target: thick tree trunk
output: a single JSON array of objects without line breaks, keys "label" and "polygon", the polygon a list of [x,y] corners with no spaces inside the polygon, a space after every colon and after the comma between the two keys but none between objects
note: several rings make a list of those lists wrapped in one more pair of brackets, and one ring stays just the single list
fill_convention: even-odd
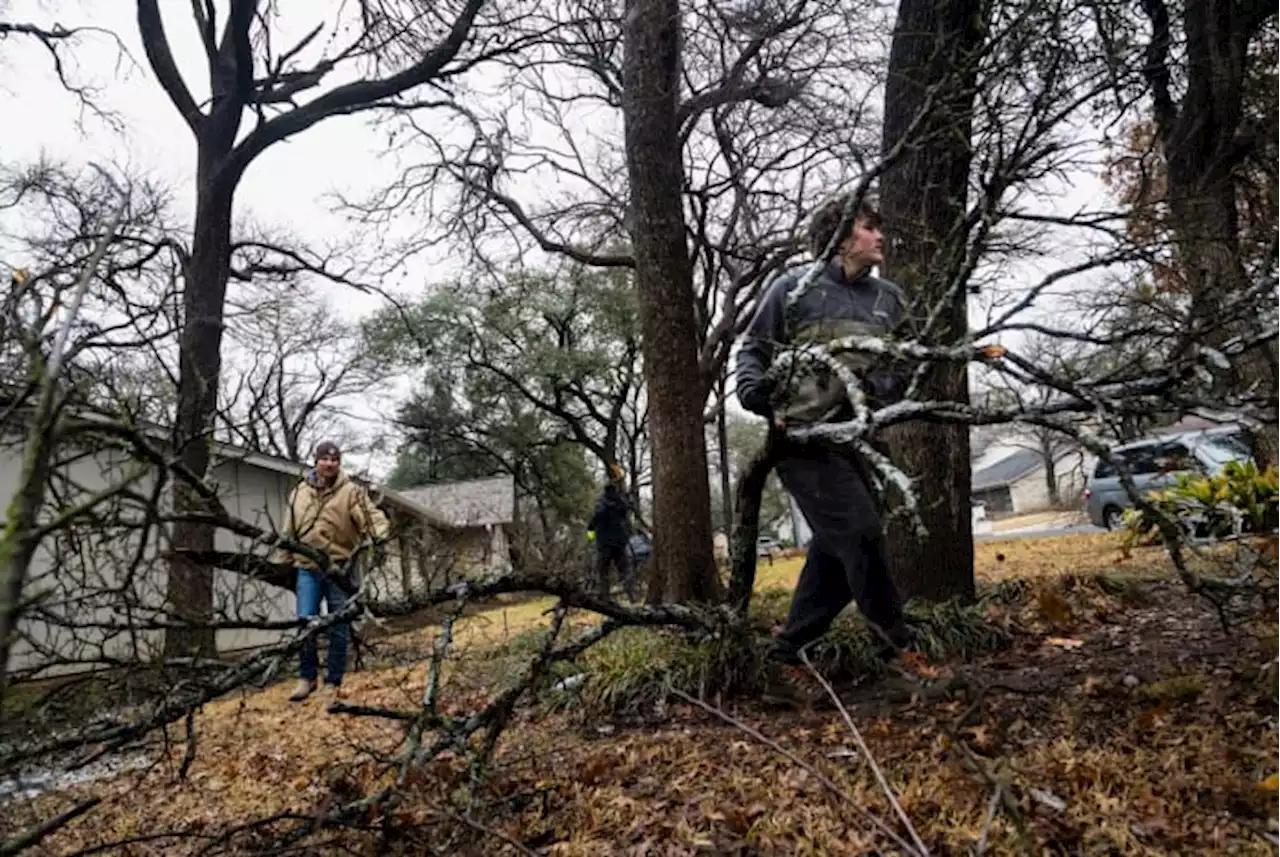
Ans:
[{"label": "thick tree trunk", "polygon": [[[185,273],[182,331],[180,337],[178,406],[175,436],[178,456],[191,473],[204,478],[209,465],[210,434],[217,405],[224,306],[230,266],[231,228],[234,182],[214,182],[217,158],[202,153],[197,174],[197,202],[192,251]],[[213,618],[213,570],[177,554],[169,565],[167,600],[175,620],[206,626]],[[194,627],[166,632],[164,652],[167,657],[208,656],[216,654],[215,633],[208,628]],[[173,526],[172,541],[176,553],[214,551],[215,531],[211,525],[181,522]],[[178,513],[206,511],[206,505],[192,488],[179,480],[174,487],[174,508]]]},{"label": "thick tree trunk", "polygon": [[[1228,0],[1188,0],[1182,8],[1185,41],[1186,87],[1179,104],[1173,97],[1168,64],[1172,39],[1169,11],[1163,0],[1144,0],[1143,7],[1152,23],[1153,35],[1144,70],[1152,89],[1153,112],[1166,163],[1169,220],[1177,250],[1180,271],[1192,302],[1192,320],[1213,330],[1207,344],[1214,345],[1242,331],[1243,323],[1220,324],[1221,315],[1239,309],[1239,297],[1249,286],[1241,251],[1239,213],[1237,201],[1238,171],[1268,135],[1274,140],[1275,130],[1246,127],[1245,99],[1250,43],[1276,11],[1275,3],[1242,4]],[[1227,377],[1221,378],[1223,391],[1269,400],[1265,409],[1274,415],[1277,381],[1275,346],[1270,343],[1238,358]],[[1255,454],[1264,465],[1277,462],[1277,434],[1272,430],[1254,434]]]},{"label": "thick tree trunk", "polygon": [[649,586],[649,600],[714,600],[719,588],[713,559],[710,520],[710,495],[702,414],[704,386],[698,368],[692,275],[682,208],[683,164],[677,114],[680,74],[681,22],[679,0],[628,0],[625,6],[623,71],[625,143],[631,191],[630,213],[650,413],[653,468],[654,567]]},{"label": "thick tree trunk", "polygon": [[[904,287],[913,319],[926,318],[929,308],[944,299],[948,302],[933,336],[941,343],[959,342],[967,333],[965,292],[947,295],[950,274],[962,249],[947,239],[964,213],[971,152],[973,70],[968,57],[983,38],[981,3],[976,0],[901,0],[890,54],[883,145],[886,152],[900,141],[932,89],[944,88],[921,129],[921,142],[910,145],[904,157],[882,176],[881,204],[887,241],[885,276]],[[974,596],[968,427],[916,423],[890,431],[888,438],[895,462],[914,478],[920,512],[929,534],[924,540],[916,537],[907,521],[891,523],[888,543],[891,569],[905,596],[935,600]],[[968,378],[965,366],[933,366],[919,392],[920,398],[968,401]]]}]

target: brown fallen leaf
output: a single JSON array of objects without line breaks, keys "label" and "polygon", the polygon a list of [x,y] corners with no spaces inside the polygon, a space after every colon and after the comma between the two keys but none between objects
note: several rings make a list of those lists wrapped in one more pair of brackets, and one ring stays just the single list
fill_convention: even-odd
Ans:
[{"label": "brown fallen leaf", "polygon": [[1084,645],[1085,641],[1077,638],[1049,637],[1044,640],[1046,645],[1056,646],[1067,649],[1078,649]]},{"label": "brown fallen leaf", "polygon": [[1055,625],[1063,626],[1071,624],[1075,619],[1075,613],[1071,606],[1063,596],[1053,589],[1044,586],[1037,592],[1037,607],[1041,615]]}]

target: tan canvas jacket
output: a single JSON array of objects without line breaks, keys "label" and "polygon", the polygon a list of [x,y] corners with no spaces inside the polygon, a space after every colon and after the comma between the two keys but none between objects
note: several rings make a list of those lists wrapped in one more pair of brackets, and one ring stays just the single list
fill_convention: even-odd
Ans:
[{"label": "tan canvas jacket", "polygon": [[[360,543],[368,538],[386,538],[390,529],[388,518],[376,506],[364,488],[349,478],[345,472],[339,471],[334,483],[326,489],[320,489],[311,482],[311,476],[297,485],[291,495],[284,534],[290,538],[321,550],[337,565],[347,560]],[[318,565],[308,557],[284,551],[281,560],[305,568],[314,568]]]}]

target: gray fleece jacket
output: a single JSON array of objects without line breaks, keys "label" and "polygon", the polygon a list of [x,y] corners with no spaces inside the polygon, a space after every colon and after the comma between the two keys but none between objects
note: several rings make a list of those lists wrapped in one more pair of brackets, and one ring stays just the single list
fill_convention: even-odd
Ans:
[{"label": "gray fleece jacket", "polygon": [[[904,297],[897,284],[868,274],[849,281],[838,261],[830,263],[809,290],[788,308],[788,295],[797,288],[809,265],[799,266],[783,273],[771,283],[744,335],[737,359],[736,384],[740,401],[745,409],[795,425],[846,420],[852,413],[841,382],[828,367],[815,368],[806,360],[775,386],[764,379],[778,345],[824,344],[840,337],[859,335],[889,336],[903,323]],[[838,358],[865,382],[865,390],[876,405],[900,397],[909,379],[909,366],[868,355],[847,352]]]}]

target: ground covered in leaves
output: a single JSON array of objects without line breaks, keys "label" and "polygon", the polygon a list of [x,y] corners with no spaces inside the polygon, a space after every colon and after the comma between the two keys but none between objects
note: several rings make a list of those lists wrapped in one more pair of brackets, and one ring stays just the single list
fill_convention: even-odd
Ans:
[{"label": "ground covered in leaves", "polygon": [[[870,754],[838,710],[821,700],[780,708],[751,697],[708,697],[717,712],[656,694],[637,707],[577,704],[553,693],[520,710],[483,777],[475,779],[460,755],[447,754],[407,779],[405,801],[382,821],[371,810],[368,829],[322,831],[293,846],[307,853],[427,853],[589,855],[863,855],[900,853],[863,815],[869,810],[906,838],[871,770],[877,762],[917,834],[931,854],[1273,854],[1276,825],[1276,626],[1273,606],[1224,633],[1216,611],[1175,582],[1161,549],[1140,549],[1123,558],[1110,534],[982,543],[977,547],[984,622],[1002,631],[1002,647],[961,659],[907,658],[903,675],[841,683],[839,693]],[[180,854],[261,848],[303,821],[387,782],[385,760],[402,742],[403,727],[385,720],[329,715],[318,699],[290,706],[283,686],[218,700],[196,717],[197,755],[184,780],[176,778],[186,733],[173,729],[173,745],[144,770],[3,808],[0,835],[96,793],[105,802],[41,845],[44,854],[70,854],[115,840],[142,837],[116,854]],[[466,620],[460,636],[466,655],[449,668],[441,697],[445,710],[469,711],[510,676],[549,603],[534,602]],[[420,665],[369,670],[350,676],[347,699],[364,705],[409,708],[421,697],[426,670]],[[762,592],[790,585],[799,563],[780,563],[760,569]],[[428,633],[400,637],[400,653],[427,644]],[[595,661],[597,668],[628,661],[625,647]],[[647,648],[630,662],[658,657]]]}]

